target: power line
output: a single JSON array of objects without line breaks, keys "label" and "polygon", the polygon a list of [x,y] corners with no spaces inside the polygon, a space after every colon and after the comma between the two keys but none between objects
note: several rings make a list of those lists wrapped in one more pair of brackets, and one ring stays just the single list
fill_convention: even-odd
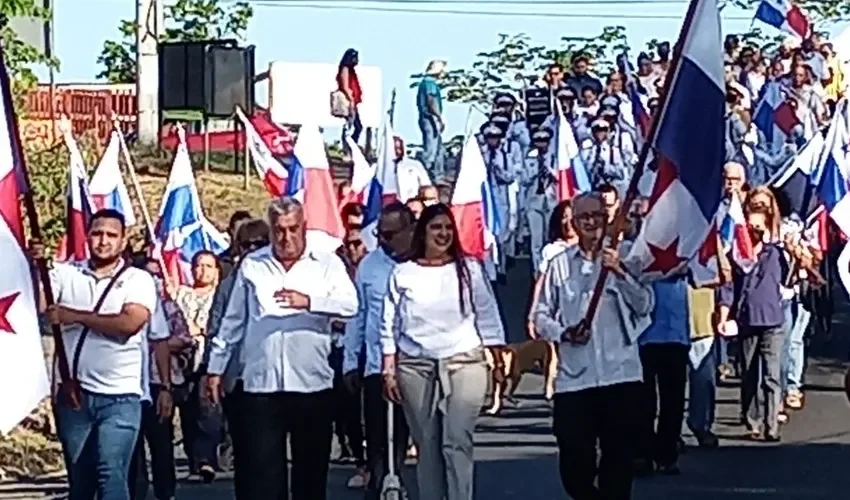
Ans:
[{"label": "power line", "polygon": [[[315,3],[315,0],[310,3],[302,3],[298,0],[286,1],[254,0],[250,3],[262,6],[282,8],[295,8],[319,10],[339,10],[369,12],[420,14],[458,15],[468,15],[502,17],[508,16],[517,17],[533,17],[575,19],[610,19],[633,20],[682,20],[682,15],[646,14],[580,13],[546,12],[464,10],[444,9],[418,9],[402,7],[397,8],[380,6],[330,5],[330,1]],[[752,21],[752,16],[727,16],[722,19],[729,21]],[[411,3],[391,0],[384,0],[378,3]],[[644,3],[635,0],[635,4]]]},{"label": "power line", "polygon": [[[545,5],[562,6],[600,6],[609,5],[613,6],[630,5],[641,5],[654,4],[687,6],[687,0],[471,0],[467,1],[461,0],[309,0],[313,4],[343,3],[350,4],[384,4],[407,5],[461,5],[465,6],[476,5],[500,5],[523,6]],[[250,3],[263,5],[286,4],[302,2],[304,0],[246,0]],[[234,2],[239,0],[225,0],[230,2]]]}]

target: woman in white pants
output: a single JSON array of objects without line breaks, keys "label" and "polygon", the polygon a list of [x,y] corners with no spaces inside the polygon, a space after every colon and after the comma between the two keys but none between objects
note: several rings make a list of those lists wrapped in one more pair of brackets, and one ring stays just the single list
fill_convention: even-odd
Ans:
[{"label": "woman in white pants", "polygon": [[[383,378],[386,397],[402,405],[414,440],[419,446],[417,477],[420,500],[473,500],[474,447],[473,436],[476,423],[488,386],[488,370],[483,349],[500,349],[504,344],[504,330],[500,320],[495,297],[480,262],[465,255],[461,248],[456,225],[450,209],[443,203],[425,208],[417,224],[411,248],[411,259],[396,266],[389,279],[381,330],[383,357]],[[494,359],[501,360],[500,353],[494,352]]]}]

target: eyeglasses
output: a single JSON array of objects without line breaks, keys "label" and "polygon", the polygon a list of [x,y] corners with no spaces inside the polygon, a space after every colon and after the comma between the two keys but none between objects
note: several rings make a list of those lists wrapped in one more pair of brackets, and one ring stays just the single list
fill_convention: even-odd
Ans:
[{"label": "eyeglasses", "polygon": [[596,212],[592,212],[578,213],[574,215],[574,220],[582,222],[587,222],[592,221],[596,219],[606,219],[607,215],[605,212],[600,211]]},{"label": "eyeglasses", "polygon": [[344,242],[345,246],[354,248],[359,247],[363,245],[363,241],[359,239],[354,239],[352,240],[348,240]]}]

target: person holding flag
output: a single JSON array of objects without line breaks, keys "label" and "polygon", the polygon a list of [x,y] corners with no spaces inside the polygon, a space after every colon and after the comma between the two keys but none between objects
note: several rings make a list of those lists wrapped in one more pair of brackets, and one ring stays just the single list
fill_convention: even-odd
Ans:
[{"label": "person holding flag", "polygon": [[525,163],[520,175],[520,188],[531,237],[530,250],[533,269],[539,269],[542,256],[542,250],[545,244],[548,225],[552,213],[558,201],[557,190],[557,172],[553,157],[550,153],[550,143],[552,139],[552,131],[545,128],[540,128],[533,134],[532,139],[533,148],[525,159]]}]

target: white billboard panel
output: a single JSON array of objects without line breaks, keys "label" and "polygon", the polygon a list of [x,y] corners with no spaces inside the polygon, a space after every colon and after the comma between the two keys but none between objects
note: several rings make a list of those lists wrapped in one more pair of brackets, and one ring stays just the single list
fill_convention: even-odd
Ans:
[{"label": "white billboard panel", "polygon": [[[330,115],[330,93],[337,89],[336,76],[338,69],[337,64],[282,62],[271,62],[269,70],[269,107],[272,120],[277,123],[286,124],[314,124],[322,127],[341,126],[345,121]],[[380,127],[383,115],[383,106],[382,73],[380,67],[358,65],[356,70],[363,92],[363,101],[359,107],[360,121],[364,127]]]}]

